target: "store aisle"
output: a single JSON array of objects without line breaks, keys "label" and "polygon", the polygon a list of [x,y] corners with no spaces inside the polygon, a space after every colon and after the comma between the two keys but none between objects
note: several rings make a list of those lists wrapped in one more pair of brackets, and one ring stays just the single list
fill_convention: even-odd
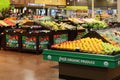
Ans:
[{"label": "store aisle", "polygon": [[49,61],[45,61],[42,59],[42,55],[38,55],[30,54],[15,52],[9,51],[5,51],[1,50],[0,53],[0,80],[61,80],[59,79],[58,78],[58,63]]}]

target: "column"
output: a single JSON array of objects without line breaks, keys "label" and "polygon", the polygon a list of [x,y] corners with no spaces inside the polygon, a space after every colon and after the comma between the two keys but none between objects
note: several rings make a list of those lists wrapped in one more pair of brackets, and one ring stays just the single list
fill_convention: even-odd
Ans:
[{"label": "column", "polygon": [[92,17],[94,20],[94,0],[92,0]]},{"label": "column", "polygon": [[118,16],[118,22],[120,22],[120,4],[119,6],[120,0],[117,0],[117,7],[118,13],[117,18]]}]

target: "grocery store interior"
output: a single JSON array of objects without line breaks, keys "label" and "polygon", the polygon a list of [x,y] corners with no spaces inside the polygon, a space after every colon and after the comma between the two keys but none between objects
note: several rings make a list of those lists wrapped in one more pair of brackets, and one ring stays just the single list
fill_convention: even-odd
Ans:
[{"label": "grocery store interior", "polygon": [[120,80],[120,4],[119,6],[120,0],[0,0],[0,80]]}]

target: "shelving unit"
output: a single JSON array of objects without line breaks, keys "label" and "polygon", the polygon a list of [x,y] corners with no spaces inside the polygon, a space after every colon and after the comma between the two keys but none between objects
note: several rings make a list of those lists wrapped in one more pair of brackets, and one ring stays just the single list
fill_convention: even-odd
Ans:
[{"label": "shelving unit", "polygon": [[116,56],[108,55],[101,55],[88,53],[74,52],[65,51],[51,50],[44,50],[43,53],[44,60],[46,60],[55,61],[59,63],[59,77],[62,78],[68,79],[69,77],[74,78],[72,77],[76,78],[80,78],[92,80],[117,80],[116,78],[120,79],[118,78],[120,75],[120,55],[114,55]]}]

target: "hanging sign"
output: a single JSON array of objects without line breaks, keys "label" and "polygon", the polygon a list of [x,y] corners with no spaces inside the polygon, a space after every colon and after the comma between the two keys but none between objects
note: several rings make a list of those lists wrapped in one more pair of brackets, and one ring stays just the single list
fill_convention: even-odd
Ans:
[{"label": "hanging sign", "polygon": [[35,7],[40,6],[45,6],[45,4],[40,4],[28,3],[28,6],[37,6]]}]

